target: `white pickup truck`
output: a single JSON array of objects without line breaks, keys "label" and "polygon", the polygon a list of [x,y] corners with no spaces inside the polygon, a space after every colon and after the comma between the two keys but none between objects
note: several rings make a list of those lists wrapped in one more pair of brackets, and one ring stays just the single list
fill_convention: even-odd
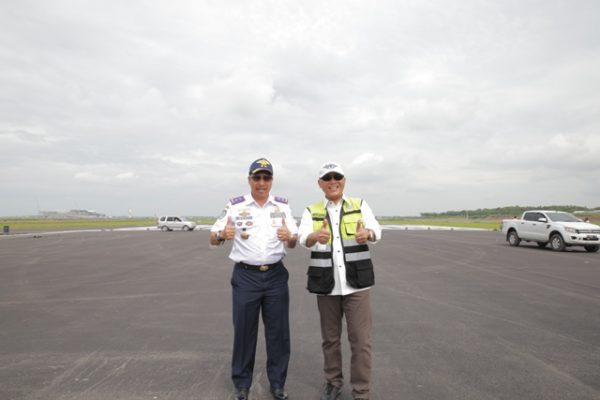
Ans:
[{"label": "white pickup truck", "polygon": [[584,222],[567,212],[543,210],[525,211],[520,219],[503,219],[502,224],[502,232],[511,246],[518,246],[522,240],[528,242],[536,242],[539,247],[544,247],[549,243],[554,251],[564,251],[567,246],[583,246],[587,252],[597,252],[600,247],[600,227],[590,223]]}]

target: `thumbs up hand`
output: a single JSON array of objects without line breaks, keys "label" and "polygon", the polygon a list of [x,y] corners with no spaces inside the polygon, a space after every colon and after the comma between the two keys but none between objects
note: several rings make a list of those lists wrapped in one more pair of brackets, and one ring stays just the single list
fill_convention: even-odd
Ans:
[{"label": "thumbs up hand", "polygon": [[231,240],[234,238],[236,231],[232,218],[229,215],[225,228],[224,228],[222,237],[227,240]]},{"label": "thumbs up hand", "polygon": [[317,241],[321,244],[327,244],[330,239],[330,234],[327,228],[328,228],[328,223],[326,218],[323,218],[323,223],[321,227],[317,232],[316,230],[317,236]]},{"label": "thumbs up hand", "polygon": [[364,227],[364,223],[362,219],[357,220],[356,230],[355,239],[359,244],[365,244],[368,240],[370,236],[370,231]]},{"label": "thumbs up hand", "polygon": [[291,233],[287,227],[284,216],[281,220],[282,224],[277,230],[277,236],[280,241],[287,241],[290,239]]}]

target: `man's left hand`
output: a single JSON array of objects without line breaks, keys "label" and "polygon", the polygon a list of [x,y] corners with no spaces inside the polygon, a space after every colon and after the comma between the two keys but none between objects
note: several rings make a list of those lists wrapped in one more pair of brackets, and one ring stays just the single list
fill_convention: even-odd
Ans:
[{"label": "man's left hand", "polygon": [[355,238],[358,244],[366,244],[370,236],[370,231],[367,229],[365,229],[362,219],[357,221],[356,231]]},{"label": "man's left hand", "polygon": [[291,233],[287,227],[287,226],[285,222],[285,218],[282,218],[282,226],[277,229],[277,236],[280,241],[287,241],[291,238]]}]

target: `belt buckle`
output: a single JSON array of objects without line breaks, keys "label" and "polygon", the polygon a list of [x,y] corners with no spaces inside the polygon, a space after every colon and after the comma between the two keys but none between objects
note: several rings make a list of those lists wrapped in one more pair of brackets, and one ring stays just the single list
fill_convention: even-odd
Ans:
[{"label": "belt buckle", "polygon": [[261,265],[259,268],[259,269],[261,272],[265,272],[269,270],[269,266],[267,265]]}]

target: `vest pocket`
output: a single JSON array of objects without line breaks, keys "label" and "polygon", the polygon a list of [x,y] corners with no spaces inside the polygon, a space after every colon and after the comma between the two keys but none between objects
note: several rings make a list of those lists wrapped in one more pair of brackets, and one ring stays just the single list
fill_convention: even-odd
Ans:
[{"label": "vest pocket", "polygon": [[366,260],[361,260],[347,263],[346,268],[346,277],[349,285],[355,288],[363,288],[375,285],[374,284],[374,273],[372,261],[370,259]]},{"label": "vest pocket", "polygon": [[329,294],[333,289],[335,283],[333,276],[333,268],[329,267],[309,267],[307,273],[308,278],[307,281],[307,288],[309,292],[319,294]]},{"label": "vest pocket", "polygon": [[356,232],[356,222],[344,222],[344,229],[346,233],[347,236],[351,237],[355,236]]}]

